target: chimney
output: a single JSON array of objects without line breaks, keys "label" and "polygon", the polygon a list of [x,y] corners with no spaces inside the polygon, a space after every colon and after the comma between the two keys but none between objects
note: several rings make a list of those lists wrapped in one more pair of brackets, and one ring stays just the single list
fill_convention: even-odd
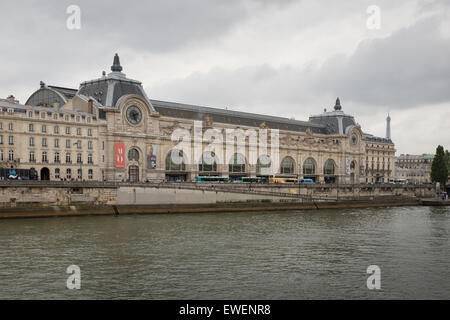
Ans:
[{"label": "chimney", "polygon": [[7,97],[7,101],[11,103],[18,103],[18,99],[17,101],[13,95],[10,95]]},{"label": "chimney", "polygon": [[94,100],[90,99],[88,101],[88,113],[93,114],[93,101]]}]

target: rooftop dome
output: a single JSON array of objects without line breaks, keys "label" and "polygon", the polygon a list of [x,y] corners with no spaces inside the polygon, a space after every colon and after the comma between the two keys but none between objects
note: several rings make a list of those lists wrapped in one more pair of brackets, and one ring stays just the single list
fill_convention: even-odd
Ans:
[{"label": "rooftop dome", "polygon": [[86,81],[80,84],[80,87],[77,94],[93,97],[104,106],[109,107],[115,107],[118,100],[124,95],[131,94],[135,94],[143,97],[150,106],[153,111],[154,109],[143,88],[141,82],[127,78],[125,74],[121,72],[123,69],[120,63],[119,55],[116,53],[113,60],[113,64],[111,67],[112,72],[107,75],[103,72],[102,77],[94,80]]},{"label": "rooftop dome", "polygon": [[342,107],[340,103],[340,99],[337,97],[333,111],[324,111],[322,114],[310,116],[309,121],[313,123],[325,125],[329,134],[345,134],[347,128],[351,126],[358,126],[353,116],[346,114],[342,111]]}]

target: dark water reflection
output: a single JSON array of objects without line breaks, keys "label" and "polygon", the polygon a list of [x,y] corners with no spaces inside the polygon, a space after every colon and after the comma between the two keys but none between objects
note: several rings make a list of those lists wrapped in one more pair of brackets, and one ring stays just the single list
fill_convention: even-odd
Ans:
[{"label": "dark water reflection", "polygon": [[[282,212],[157,215],[140,215],[116,217],[88,217],[0,220],[0,298],[38,299],[67,298],[112,299],[126,298],[135,299],[254,299],[367,298],[371,299],[402,298],[450,298],[450,208],[405,207],[393,208]],[[73,263],[81,267],[81,290],[67,290],[65,269]],[[366,267],[377,264],[381,269],[381,290],[371,291],[366,288]]]}]

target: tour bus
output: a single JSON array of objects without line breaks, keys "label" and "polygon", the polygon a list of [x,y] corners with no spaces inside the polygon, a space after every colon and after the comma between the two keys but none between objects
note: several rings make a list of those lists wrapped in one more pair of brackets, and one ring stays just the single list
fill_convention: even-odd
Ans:
[{"label": "tour bus", "polygon": [[289,177],[270,177],[269,179],[269,183],[273,183],[288,184],[298,184],[298,180],[297,178]]},{"label": "tour bus", "polygon": [[408,184],[408,180],[406,179],[396,179],[390,178],[389,181],[390,184]]},{"label": "tour bus", "polygon": [[37,180],[38,177],[37,172],[34,168],[28,169],[26,169],[0,168],[0,179],[3,180]]},{"label": "tour bus", "polygon": [[239,181],[245,183],[264,183],[269,182],[267,181],[269,180],[264,177],[241,177]]},{"label": "tour bus", "polygon": [[212,176],[198,176],[195,178],[195,182],[228,182],[229,180],[230,179],[226,177]]}]

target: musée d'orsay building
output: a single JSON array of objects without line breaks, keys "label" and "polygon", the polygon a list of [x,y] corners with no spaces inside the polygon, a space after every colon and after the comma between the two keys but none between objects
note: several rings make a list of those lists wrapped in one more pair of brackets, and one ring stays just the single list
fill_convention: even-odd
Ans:
[{"label": "mus\u00e9e d'orsay building", "polygon": [[[267,174],[266,166],[270,164],[270,146],[264,161],[259,160],[254,164],[248,162],[248,146],[242,153],[236,153],[225,163],[216,163],[214,153],[203,154],[198,161],[174,161],[170,155],[177,142],[171,139],[172,132],[178,128],[193,132],[194,122],[201,122],[205,128],[212,127],[222,130],[237,128],[244,130],[279,129],[279,162],[274,175],[313,179],[318,182],[356,183],[386,181],[394,174],[395,149],[390,137],[389,120],[386,138],[376,137],[363,132],[352,116],[344,113],[338,98],[333,109],[311,117],[306,121],[206,107],[152,100],[146,94],[140,82],[126,77],[116,54],[109,74],[103,73],[99,79],[82,82],[78,89],[73,89],[47,85],[42,81],[39,89],[30,95],[25,104],[21,104],[12,96],[0,100],[0,168],[7,169],[32,169],[41,180],[88,180],[141,182],[170,180],[193,181],[196,176],[209,175],[227,177],[255,177]],[[184,154],[180,151],[180,159],[194,156]],[[202,163],[203,157],[211,159]]]}]

